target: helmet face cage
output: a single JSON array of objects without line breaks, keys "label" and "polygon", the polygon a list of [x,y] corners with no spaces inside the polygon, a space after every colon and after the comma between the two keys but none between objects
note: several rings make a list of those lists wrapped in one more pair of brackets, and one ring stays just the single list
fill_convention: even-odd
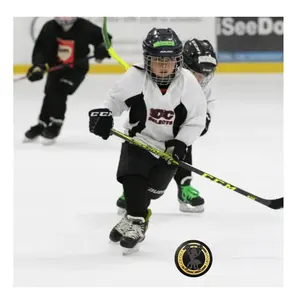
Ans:
[{"label": "helmet face cage", "polygon": [[208,71],[196,71],[191,68],[186,64],[184,63],[183,67],[191,71],[194,75],[200,74],[204,77],[198,81],[201,87],[205,87],[213,77],[215,72],[216,67],[213,65],[211,65],[209,69],[206,70]]},{"label": "helmet face cage", "polygon": [[144,66],[148,76],[155,82],[159,85],[169,85],[179,73],[178,72],[183,64],[183,58],[182,53],[183,47],[182,43],[174,31],[170,28],[165,29],[161,29],[153,28],[148,34],[146,38],[143,42]]},{"label": "helmet face cage", "polygon": [[175,79],[178,74],[178,70],[182,69],[183,63],[183,56],[179,55],[172,57],[162,57],[158,56],[144,55],[144,65],[148,75],[151,79],[151,80],[155,82],[159,85],[168,85]]},{"label": "helmet face cage", "polygon": [[205,87],[213,77],[214,76],[214,72],[216,71],[211,71],[213,72],[208,75],[204,76],[204,78],[199,81],[199,83],[201,87]]},{"label": "helmet face cage", "polygon": [[69,26],[74,24],[77,18],[78,17],[55,17],[56,22],[60,25],[63,26]]}]

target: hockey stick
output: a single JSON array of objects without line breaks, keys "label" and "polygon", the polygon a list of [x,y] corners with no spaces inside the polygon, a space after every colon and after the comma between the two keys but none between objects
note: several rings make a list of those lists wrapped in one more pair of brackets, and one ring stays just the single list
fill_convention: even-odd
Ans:
[{"label": "hockey stick", "polygon": [[108,35],[107,26],[107,17],[103,17],[103,28],[102,32],[105,45],[108,52],[113,59],[114,59],[126,69],[124,70],[128,70],[130,67],[130,65],[128,64],[116,54],[115,50],[112,48],[110,40]]},{"label": "hockey stick", "polygon": [[142,148],[152,153],[157,155],[171,164],[176,165],[182,168],[193,172],[212,181],[220,184],[225,187],[242,195],[247,197],[252,200],[262,204],[272,209],[278,209],[283,208],[283,198],[280,198],[271,200],[262,198],[257,196],[231,184],[212,175],[196,168],[189,164],[182,161],[177,161],[168,154],[141,142],[134,139],[125,134],[112,128],[111,133],[116,136],[140,148]]},{"label": "hockey stick", "polygon": [[[90,56],[89,56],[74,62],[75,63],[65,64],[61,64],[50,68],[46,65],[47,68],[46,71],[48,73],[59,70],[67,68],[80,63],[85,62],[83,61],[91,59],[95,57],[94,55]],[[27,75],[17,78],[14,78],[14,82],[16,82],[27,78]]]},{"label": "hockey stick", "polygon": [[[283,198],[280,198],[271,200],[262,198],[254,195],[248,192],[214,176],[198,169],[194,167],[189,164],[182,161],[177,161],[168,154],[136,140],[131,137],[116,130],[112,128],[111,133],[128,142],[134,145],[153,153],[166,160],[170,163],[178,166],[185,169],[193,172],[214,182],[218,183],[227,188],[238,193],[247,197],[270,208],[274,209],[278,209],[283,208]],[[107,19],[108,18],[104,17],[103,26],[103,35],[106,47],[110,55],[118,62],[127,70],[130,66],[123,60],[118,56],[112,47],[110,41],[108,37],[107,26]]]}]

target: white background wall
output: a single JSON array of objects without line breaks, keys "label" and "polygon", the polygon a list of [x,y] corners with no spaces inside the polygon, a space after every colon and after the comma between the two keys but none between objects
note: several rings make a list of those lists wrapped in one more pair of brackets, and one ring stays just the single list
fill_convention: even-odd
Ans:
[{"label": "white background wall", "polygon": [[13,48],[14,50],[14,64],[26,64],[31,62],[31,54],[33,46],[33,43],[31,38],[30,37],[30,28],[31,20],[34,18],[28,17],[15,17],[14,20],[14,29],[13,27],[14,35],[14,44]]},{"label": "white background wall", "polygon": [[[213,45],[216,46],[215,22],[215,18],[203,18],[199,17],[195,18],[167,18],[149,17],[139,18],[135,17],[123,18],[113,18],[108,17],[108,30],[113,36],[114,47],[117,52],[122,58],[130,63],[138,61],[142,58],[141,53],[142,41],[145,37],[152,27],[171,27],[179,36],[183,42],[190,38],[196,37],[200,39],[209,39]],[[14,20],[14,64],[29,64],[31,60],[31,53],[34,44],[31,35],[31,27],[34,22],[32,33],[36,37],[44,23],[51,18],[15,17]],[[102,24],[102,17],[91,17],[91,21],[101,26]]]}]

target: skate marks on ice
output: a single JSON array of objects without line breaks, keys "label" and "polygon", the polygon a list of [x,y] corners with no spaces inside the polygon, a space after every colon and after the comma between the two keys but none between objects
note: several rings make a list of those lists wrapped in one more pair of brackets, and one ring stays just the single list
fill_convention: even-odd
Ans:
[{"label": "skate marks on ice", "polygon": [[[18,286],[163,286],[281,286],[283,282],[283,267],[282,214],[248,213],[237,214],[208,212],[203,215],[176,213],[162,213],[154,211],[145,240],[140,245],[140,251],[124,256],[120,245],[111,243],[108,238],[110,230],[120,219],[116,212],[106,213],[76,213],[60,230],[61,234],[57,236],[48,232],[42,233],[30,241],[39,240],[43,245],[31,243],[31,248],[23,249],[16,249],[14,265],[15,270],[14,284]],[[207,244],[211,249],[214,261],[212,266],[208,273],[198,279],[191,279],[178,272],[174,263],[174,255],[177,248],[181,243],[190,239],[197,239]],[[141,276],[140,269],[148,271]]]},{"label": "skate marks on ice", "polygon": [[[17,286],[109,286],[120,285],[124,286],[131,285],[133,286],[146,284],[148,280],[151,286],[151,277],[149,273],[141,277],[139,269],[142,268],[151,272],[151,265],[158,267],[165,263],[166,257],[158,256],[154,249],[158,246],[155,240],[153,244],[149,244],[145,241],[143,251],[139,253],[135,253],[135,257],[124,257],[121,252],[121,246],[110,243],[108,236],[111,229],[120,218],[116,215],[112,213],[95,215],[91,222],[84,222],[87,218],[89,214],[73,218],[74,223],[69,223],[72,228],[62,228],[62,236],[42,235],[38,238],[44,239],[44,243],[49,243],[49,247],[37,247],[33,244],[31,249],[27,249],[27,253],[22,253],[21,248],[15,253],[14,268],[14,284]],[[173,267],[172,254],[169,258],[169,265]],[[96,222],[96,217],[100,217],[101,222]],[[83,221],[80,222],[75,226],[78,220]]]},{"label": "skate marks on ice", "polygon": [[57,138],[53,141],[49,141],[40,137],[33,140],[29,140],[23,137],[21,134],[15,137],[14,142],[14,148],[16,152],[20,150],[25,151],[31,151],[35,150],[39,151],[48,148],[55,149],[51,151],[73,151],[71,152],[92,151],[99,152],[99,149],[109,152],[113,152],[117,156],[119,153],[120,147],[120,143],[117,141],[113,141],[110,143],[106,143],[100,139],[92,139],[88,136],[81,136],[79,140],[78,135],[74,134],[67,133],[68,135],[67,137],[64,131],[62,135]]},{"label": "skate marks on ice", "polygon": [[[110,243],[108,236],[110,231],[120,218],[116,213],[88,213],[74,215],[72,220],[66,220],[60,231],[60,235],[48,231],[42,233],[31,240],[31,248],[21,249],[17,247],[14,259],[14,285],[19,286],[63,286],[68,285],[73,286],[77,285],[88,286],[107,286],[119,285],[123,286],[148,285],[168,285],[170,281],[162,276],[158,281],[156,271],[161,269],[168,274],[178,276],[178,282],[183,280],[179,275],[174,262],[174,255],[178,242],[171,243],[172,238],[166,238],[156,234],[159,228],[153,228],[140,247],[140,251],[127,256],[122,255],[122,249],[119,244]],[[166,227],[167,232],[168,227],[160,222],[161,217],[158,217],[158,225]],[[140,269],[148,270],[141,276]],[[38,244],[35,240],[40,240],[44,245]]]},{"label": "skate marks on ice", "polygon": [[[277,286],[283,283],[283,239],[282,212],[269,212],[259,205],[205,181],[194,182],[208,198],[204,213],[195,215],[179,213],[173,197],[177,190],[170,191],[170,200],[153,203],[153,213],[145,241],[141,244],[140,251],[129,256],[122,256],[119,245],[110,245],[108,236],[111,229],[120,219],[113,204],[106,205],[114,187],[101,194],[101,181],[114,178],[119,156],[120,143],[118,139],[110,138],[108,143],[88,133],[87,110],[99,106],[99,95],[103,99],[108,86],[115,82],[116,77],[101,76],[103,91],[94,92],[94,87],[99,85],[99,76],[90,76],[70,102],[66,122],[59,138],[54,146],[47,147],[37,144],[21,144],[21,135],[36,118],[39,110],[43,86],[36,92],[36,86],[20,82],[14,94],[14,110],[15,120],[14,133],[16,161],[15,222],[15,245],[14,284],[21,286],[172,286]],[[239,180],[246,168],[249,174],[255,174],[256,162],[262,166],[259,173],[276,179],[276,192],[273,180],[257,187],[262,176],[248,187],[263,194],[273,191],[276,195],[281,193],[281,178],[274,174],[282,173],[281,168],[282,122],[282,78],[278,76],[216,75],[220,99],[220,114],[216,118],[210,133],[203,138],[204,143],[197,142],[194,149],[199,150],[199,159],[195,156],[195,164],[223,177],[221,170],[230,170],[229,176],[225,173],[224,178],[248,188],[244,181],[253,180],[252,176]],[[190,239],[197,239],[209,245],[213,255],[213,265],[207,274],[198,278],[187,278],[178,271],[174,263],[174,254],[179,244]],[[58,196],[56,192],[44,194],[45,180],[41,171],[47,175],[46,181],[56,178],[57,188],[64,196]],[[38,183],[38,189],[27,189],[28,180],[32,181],[32,176]],[[101,175],[101,163],[109,162],[108,174]],[[116,128],[122,128],[123,118],[116,118]],[[253,125],[253,114],[258,117]],[[84,180],[77,175],[79,169]],[[245,156],[251,158],[245,163]],[[221,148],[223,155],[218,155]],[[101,159],[101,152],[106,154]],[[118,193],[112,197],[117,199]],[[89,179],[87,174],[93,174]]]}]

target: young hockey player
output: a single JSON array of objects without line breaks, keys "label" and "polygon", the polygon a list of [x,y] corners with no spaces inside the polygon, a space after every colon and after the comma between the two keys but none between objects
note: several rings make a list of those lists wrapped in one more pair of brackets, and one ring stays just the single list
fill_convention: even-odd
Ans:
[{"label": "young hockey player", "polygon": [[[216,100],[212,93],[210,86],[208,84],[213,76],[217,66],[216,54],[210,42],[206,40],[199,40],[195,38],[187,41],[184,46],[183,53],[183,66],[192,72],[202,88],[206,97],[207,106],[206,123],[205,128],[201,134],[202,136],[208,131]],[[179,168],[174,176],[178,189],[178,195],[179,207],[182,212],[203,212],[204,208],[204,200],[196,189],[191,186],[191,182],[192,176],[191,172],[181,168]],[[119,208],[119,214],[123,214],[126,208],[126,203],[124,193],[117,201],[117,205]],[[192,165],[192,146],[189,146],[184,161]]]},{"label": "young hockey player", "polygon": [[[217,66],[216,54],[210,42],[206,40],[199,40],[194,38],[194,39],[187,41],[184,46],[183,56],[184,60],[184,67],[190,70],[195,76],[203,90],[206,97],[207,104],[206,125],[201,135],[202,137],[208,131],[216,100],[212,93],[211,88],[208,84],[213,76]],[[191,172],[181,168],[179,168],[174,177],[178,188],[178,195],[179,207],[182,212],[203,212],[204,208],[204,200],[196,189],[191,186],[191,182],[192,176]],[[184,161],[192,165],[192,145],[188,149],[187,154]]]},{"label": "young hockey player", "polygon": [[32,55],[32,64],[27,73],[28,80],[32,82],[37,81],[42,79],[47,69],[46,65],[52,67],[61,64],[69,64],[66,68],[47,73],[47,79],[44,90],[45,95],[38,120],[38,124],[30,128],[25,134],[24,142],[34,141],[37,137],[42,136],[45,144],[52,143],[59,134],[64,121],[68,96],[73,94],[84,80],[89,68],[89,62],[86,58],[90,51],[89,46],[90,44],[94,46],[94,54],[97,62],[101,62],[105,58],[110,57],[105,47],[103,40],[101,27],[97,26],[89,21],[85,19],[77,17],[57,17],[45,23],[35,43]]},{"label": "young hockey player", "polygon": [[[113,117],[121,115],[124,111],[129,110],[129,116],[124,126],[126,133],[137,140],[169,153],[177,160],[184,159],[188,147],[198,138],[205,128],[207,108],[205,96],[197,81],[190,71],[182,68],[183,59],[182,54],[183,48],[182,43],[172,29],[160,29],[152,28],[143,43],[144,66],[132,66],[118,81],[111,91],[109,98],[104,104],[102,108],[91,110],[89,114],[90,121],[89,126],[91,132],[105,139],[109,138],[111,129],[113,125]],[[163,194],[176,172],[176,168],[150,153],[124,141],[122,146],[117,175],[117,179],[123,186],[127,212],[117,225],[110,231],[110,241],[119,242],[124,249],[136,249],[137,244],[144,240],[151,212],[148,208],[152,199],[157,199]]]}]

